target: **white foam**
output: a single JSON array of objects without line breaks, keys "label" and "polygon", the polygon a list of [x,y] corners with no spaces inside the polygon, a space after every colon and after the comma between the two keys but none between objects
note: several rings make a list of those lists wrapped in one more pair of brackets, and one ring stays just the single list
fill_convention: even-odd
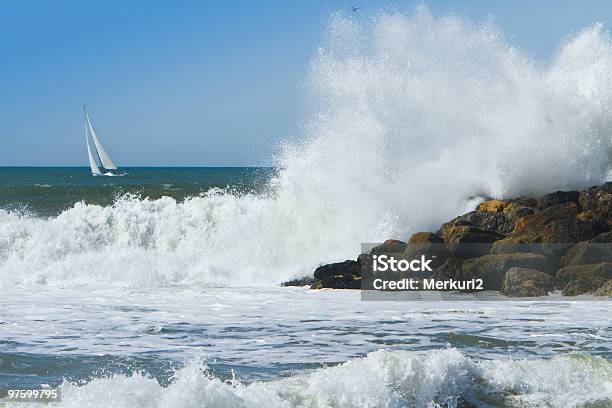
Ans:
[{"label": "white foam", "polygon": [[453,348],[422,353],[402,351],[388,352],[380,350],[335,367],[318,369],[310,373],[267,382],[258,382],[246,385],[236,381],[221,381],[208,372],[205,365],[196,359],[176,373],[172,383],[166,387],[160,386],[155,379],[139,374],[130,376],[118,375],[107,378],[98,378],[83,386],[79,386],[65,382],[62,386],[62,407],[183,407],[329,407],[456,407],[459,396],[477,406],[491,402],[494,397],[510,406],[565,408],[571,406],[579,407],[598,402],[603,406],[612,402],[612,364],[600,357],[566,356],[545,360],[473,360]]},{"label": "white foam", "polygon": [[49,220],[0,212],[0,284],[97,285],[130,286],[180,284],[266,285],[310,273],[320,263],[356,257],[362,242],[374,242],[393,237],[403,239],[416,230],[433,230],[465,209],[474,196],[510,196],[584,187],[602,182],[607,177],[612,141],[612,48],[609,34],[597,23],[564,42],[555,58],[543,65],[506,42],[497,29],[487,24],[475,25],[455,17],[434,17],[422,6],[409,15],[383,13],[364,23],[337,14],[332,17],[327,40],[315,56],[307,82],[312,109],[299,142],[286,145],[278,159],[281,174],[272,182],[270,194],[261,197],[212,194],[178,203],[171,199],[145,200],[124,197],[111,207],[80,204]]}]

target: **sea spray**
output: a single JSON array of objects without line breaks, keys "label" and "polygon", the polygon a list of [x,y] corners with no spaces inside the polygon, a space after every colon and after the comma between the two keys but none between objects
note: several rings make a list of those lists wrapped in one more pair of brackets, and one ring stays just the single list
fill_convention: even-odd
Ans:
[{"label": "sea spray", "polygon": [[409,13],[382,13],[364,22],[337,14],[332,16],[326,42],[317,50],[306,82],[311,109],[299,142],[285,145],[278,159],[279,173],[270,184],[270,192],[262,195],[210,194],[178,202],[170,198],[151,200],[125,197],[106,207],[79,203],[56,217],[46,219],[0,211],[0,285],[24,284],[120,286],[199,285],[255,286],[273,284],[310,273],[320,263],[354,258],[363,242],[374,242],[389,238],[405,239],[413,231],[435,229],[442,222],[470,208],[476,196],[513,196],[584,187],[602,182],[608,175],[612,141],[612,48],[610,35],[597,23],[566,40],[549,63],[539,63],[504,40],[499,30],[489,24],[477,25],[453,16],[434,17],[424,6]]}]

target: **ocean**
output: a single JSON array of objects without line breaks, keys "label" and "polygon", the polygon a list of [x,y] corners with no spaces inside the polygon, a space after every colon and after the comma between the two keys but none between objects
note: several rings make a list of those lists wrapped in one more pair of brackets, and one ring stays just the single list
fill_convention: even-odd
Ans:
[{"label": "ocean", "polygon": [[[48,384],[62,390],[62,407],[107,406],[119,407],[214,406],[442,406],[584,406],[588,402],[610,404],[612,392],[612,304],[606,301],[551,299],[519,302],[463,301],[367,302],[354,291],[310,291],[304,288],[283,288],[274,283],[262,284],[243,269],[225,275],[245,274],[241,280],[223,283],[224,270],[232,267],[231,255],[224,264],[211,264],[195,244],[208,245],[203,235],[190,236],[189,228],[205,229],[209,204],[230,193],[232,200],[268,197],[277,171],[269,168],[133,168],[125,178],[91,177],[87,168],[1,168],[0,172],[2,205],[0,212],[0,344],[0,388],[27,388]],[[286,272],[287,277],[301,274],[296,270]],[[267,255],[254,251],[252,259]],[[179,258],[191,250],[191,259]]]},{"label": "ocean", "polygon": [[486,197],[512,197],[586,188],[612,179],[612,38],[598,23],[566,38],[550,61],[544,63],[515,47],[491,24],[475,24],[453,16],[435,17],[423,6],[407,14],[382,12],[364,19],[334,14],[305,80],[306,107],[298,135],[281,143],[272,168],[131,168],[126,178],[91,177],[87,168],[0,168],[0,388],[50,385],[62,391],[61,407],[543,407],[612,407],[612,303],[587,296],[572,298],[545,297],[527,301],[362,301],[359,292],[280,287],[282,282],[311,275],[318,265],[356,258],[363,243],[406,238],[417,231],[436,231],[442,223],[472,209]]}]

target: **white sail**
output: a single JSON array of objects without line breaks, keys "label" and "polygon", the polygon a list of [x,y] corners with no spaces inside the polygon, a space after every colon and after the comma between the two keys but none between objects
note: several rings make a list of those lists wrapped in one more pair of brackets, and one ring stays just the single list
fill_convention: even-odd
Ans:
[{"label": "white sail", "polygon": [[86,138],[89,161],[89,162],[92,174],[97,175],[98,175],[102,174],[93,156],[90,146],[88,134],[87,130],[87,126],[86,128],[86,132],[85,134]]},{"label": "white sail", "polygon": [[112,161],[108,154],[103,147],[95,133],[88,115],[86,111],[85,112],[88,127],[96,148],[101,163],[103,168],[112,170],[116,170],[117,167]]}]

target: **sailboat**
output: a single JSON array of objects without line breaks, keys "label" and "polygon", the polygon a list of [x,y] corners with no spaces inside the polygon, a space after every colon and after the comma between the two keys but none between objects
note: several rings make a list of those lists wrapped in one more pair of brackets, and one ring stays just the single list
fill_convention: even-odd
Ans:
[{"label": "sailboat", "polygon": [[[93,176],[124,176],[129,173],[126,171],[119,171],[117,167],[112,160],[102,145],[94,130],[87,112],[85,106],[83,106],[85,117],[86,139],[90,168]],[[94,146],[95,146],[93,154],[90,143],[90,136],[93,141]]]}]

